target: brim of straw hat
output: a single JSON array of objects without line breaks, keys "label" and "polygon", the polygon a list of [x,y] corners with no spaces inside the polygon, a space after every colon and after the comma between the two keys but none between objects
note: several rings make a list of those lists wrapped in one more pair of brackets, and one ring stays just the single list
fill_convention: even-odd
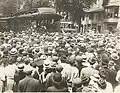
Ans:
[{"label": "brim of straw hat", "polygon": [[118,60],[119,59],[119,55],[118,57],[117,55],[115,59],[111,54],[111,58],[114,60]]}]

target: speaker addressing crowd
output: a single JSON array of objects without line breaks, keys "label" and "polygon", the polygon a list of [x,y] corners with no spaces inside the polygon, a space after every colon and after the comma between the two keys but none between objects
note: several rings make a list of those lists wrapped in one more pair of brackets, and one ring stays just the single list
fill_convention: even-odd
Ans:
[{"label": "speaker addressing crowd", "polygon": [[120,84],[119,86],[120,80],[120,34],[104,34],[96,33],[98,34],[93,33],[92,35],[88,33],[82,35],[79,33],[62,33],[58,32],[48,33],[41,34],[36,31],[25,30],[27,31],[23,31],[15,33],[13,31],[0,33],[0,92],[7,92],[5,91],[14,92],[90,92],[113,93],[118,93],[120,89]]}]

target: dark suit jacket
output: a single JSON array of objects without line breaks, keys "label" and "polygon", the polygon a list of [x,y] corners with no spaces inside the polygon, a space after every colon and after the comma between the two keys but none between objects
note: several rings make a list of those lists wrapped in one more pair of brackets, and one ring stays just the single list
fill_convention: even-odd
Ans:
[{"label": "dark suit jacket", "polygon": [[18,85],[18,91],[23,92],[39,92],[39,90],[40,86],[38,85],[40,85],[39,80],[33,78],[28,76],[27,75],[24,79],[20,80],[19,84]]},{"label": "dark suit jacket", "polygon": [[52,86],[48,88],[47,91],[48,92],[68,92],[68,89],[65,87],[61,88],[57,88],[54,86]]}]

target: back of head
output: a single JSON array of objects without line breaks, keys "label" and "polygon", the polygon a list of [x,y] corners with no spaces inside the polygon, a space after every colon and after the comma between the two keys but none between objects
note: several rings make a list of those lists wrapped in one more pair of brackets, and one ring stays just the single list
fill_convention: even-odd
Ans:
[{"label": "back of head", "polygon": [[61,83],[63,80],[62,75],[59,73],[55,73],[52,78],[52,81],[55,87],[58,88],[62,87],[61,84]]},{"label": "back of head", "polygon": [[107,65],[109,62],[109,58],[107,54],[105,53],[101,55],[101,60],[103,65]]}]

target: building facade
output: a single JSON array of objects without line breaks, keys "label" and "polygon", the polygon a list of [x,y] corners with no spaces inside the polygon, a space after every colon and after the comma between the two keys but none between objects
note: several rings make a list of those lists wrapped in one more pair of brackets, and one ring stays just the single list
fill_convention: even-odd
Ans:
[{"label": "building facade", "polygon": [[105,5],[103,0],[97,0],[96,4],[95,4],[92,6],[91,7],[89,10],[85,11],[86,12],[84,17],[81,19],[82,23],[82,29],[83,31],[87,31],[89,29],[94,29],[99,32],[102,33],[113,32],[120,29],[120,0],[107,0],[107,2],[105,2]]}]

